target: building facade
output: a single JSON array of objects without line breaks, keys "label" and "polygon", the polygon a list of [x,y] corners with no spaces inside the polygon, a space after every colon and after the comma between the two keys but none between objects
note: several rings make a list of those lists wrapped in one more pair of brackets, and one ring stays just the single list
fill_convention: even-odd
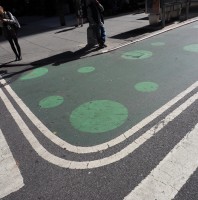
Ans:
[{"label": "building facade", "polygon": [[[61,8],[64,12],[64,14],[74,13],[73,2],[73,0],[0,0],[0,5],[2,5],[6,10],[11,11],[17,16],[28,15],[40,15],[51,16],[56,15],[59,9]],[[111,15],[116,14],[121,12],[130,11],[137,9],[138,9],[139,6],[144,5],[145,1],[146,0],[99,0],[103,5],[105,8],[105,14],[107,15]]]},{"label": "building facade", "polygon": [[73,7],[72,0],[0,0],[0,5],[1,5],[7,10],[11,11],[17,15],[19,16],[24,15],[41,15],[52,16],[56,14],[57,12],[57,6],[60,4],[64,7],[65,13],[69,13],[73,12]]}]

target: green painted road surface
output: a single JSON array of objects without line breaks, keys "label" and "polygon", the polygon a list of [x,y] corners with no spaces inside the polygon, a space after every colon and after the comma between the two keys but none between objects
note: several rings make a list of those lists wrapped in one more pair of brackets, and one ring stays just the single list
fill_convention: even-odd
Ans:
[{"label": "green painted road surface", "polygon": [[22,74],[11,86],[16,93],[30,109],[42,122],[52,132],[58,137],[74,145],[83,146],[90,146],[106,142],[124,133],[139,122],[172,99],[196,81],[198,77],[198,38],[197,40],[198,31],[197,27],[198,23],[192,23],[190,24],[127,46],[105,54],[60,64],[59,66],[47,65]]}]

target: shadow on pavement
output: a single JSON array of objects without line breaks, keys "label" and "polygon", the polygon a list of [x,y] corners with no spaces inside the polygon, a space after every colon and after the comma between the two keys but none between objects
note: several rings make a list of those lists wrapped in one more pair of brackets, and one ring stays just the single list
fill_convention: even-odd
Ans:
[{"label": "shadow on pavement", "polygon": [[75,26],[74,28],[71,28],[65,29],[54,33],[56,34],[69,31],[75,29]]},{"label": "shadow on pavement", "polygon": [[[18,34],[20,38],[22,38],[28,36],[46,32],[51,31],[56,31],[56,35],[58,33],[64,32],[75,29],[76,20],[75,15],[76,14],[73,14],[69,15],[65,15],[66,26],[61,26],[59,20],[58,16],[49,17],[39,16],[33,16],[27,17],[26,15],[27,19],[24,17],[19,18],[19,21],[22,27]],[[125,13],[121,13],[114,15],[106,17],[105,16],[105,20],[119,17],[131,14],[134,15],[142,13],[142,12],[133,13],[131,12],[123,12]],[[2,41],[6,41],[4,37],[0,37],[0,42]],[[86,24],[88,23],[86,19],[84,19],[84,24]]]},{"label": "shadow on pavement", "polygon": [[58,54],[47,58],[43,59],[30,63],[24,63],[22,64],[18,63],[14,63],[12,64],[13,61],[6,63],[2,64],[0,67],[1,68],[3,68],[2,72],[2,74],[0,70],[1,79],[9,79],[9,83],[14,82],[14,80],[18,78],[19,75],[23,73],[37,68],[42,67],[46,65],[58,66],[65,63],[78,59],[82,59],[86,54],[99,50],[99,48],[97,47],[92,48],[88,46],[86,46],[74,52],[69,51]]},{"label": "shadow on pavement", "polygon": [[158,25],[153,26],[149,25],[139,28],[135,29],[122,33],[115,35],[110,38],[114,39],[127,39],[133,37],[135,37],[146,34],[147,33],[151,33],[155,31],[160,30],[162,28],[160,24]]}]

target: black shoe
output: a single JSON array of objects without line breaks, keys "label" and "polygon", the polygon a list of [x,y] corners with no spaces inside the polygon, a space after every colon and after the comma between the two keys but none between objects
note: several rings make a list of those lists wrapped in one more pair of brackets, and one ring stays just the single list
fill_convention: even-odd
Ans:
[{"label": "black shoe", "polygon": [[22,58],[21,56],[16,56],[16,57],[15,61],[19,61],[23,59]]},{"label": "black shoe", "polygon": [[104,48],[108,46],[105,44],[99,44],[99,48]]}]

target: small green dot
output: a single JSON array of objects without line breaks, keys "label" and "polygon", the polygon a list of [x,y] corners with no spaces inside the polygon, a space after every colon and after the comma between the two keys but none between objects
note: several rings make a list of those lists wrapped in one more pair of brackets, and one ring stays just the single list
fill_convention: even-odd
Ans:
[{"label": "small green dot", "polygon": [[153,82],[141,82],[139,83],[138,83],[134,86],[137,91],[144,92],[152,92],[157,90],[159,86],[157,86],[159,85]]},{"label": "small green dot", "polygon": [[39,69],[35,69],[33,70],[29,73],[21,77],[20,80],[27,80],[37,78],[43,76],[48,73],[48,69],[46,68],[37,68]]},{"label": "small green dot", "polygon": [[73,127],[78,130],[83,132],[94,133],[100,133],[109,131],[114,129],[122,125],[126,120],[128,116],[128,110],[121,104],[120,103],[108,100],[98,100],[94,101],[88,102],[78,107],[71,113],[70,117],[70,121]]},{"label": "small green dot", "polygon": [[39,102],[39,106],[42,108],[52,108],[56,107],[60,105],[64,102],[64,98],[60,96],[51,96],[47,97],[43,99]]},{"label": "small green dot", "polygon": [[198,53],[198,44],[190,44],[192,45],[188,45],[184,47],[185,52],[186,51]]},{"label": "small green dot", "polygon": [[136,51],[132,51],[126,52],[122,54],[122,58],[127,59],[145,59],[150,57],[154,54],[152,52],[143,50],[134,50]]},{"label": "small green dot", "polygon": [[79,69],[78,70],[79,73],[89,73],[95,70],[95,68],[91,66],[86,66],[88,67],[82,67]]},{"label": "small green dot", "polygon": [[164,46],[166,44],[163,42],[155,42],[150,44],[153,46]]}]

